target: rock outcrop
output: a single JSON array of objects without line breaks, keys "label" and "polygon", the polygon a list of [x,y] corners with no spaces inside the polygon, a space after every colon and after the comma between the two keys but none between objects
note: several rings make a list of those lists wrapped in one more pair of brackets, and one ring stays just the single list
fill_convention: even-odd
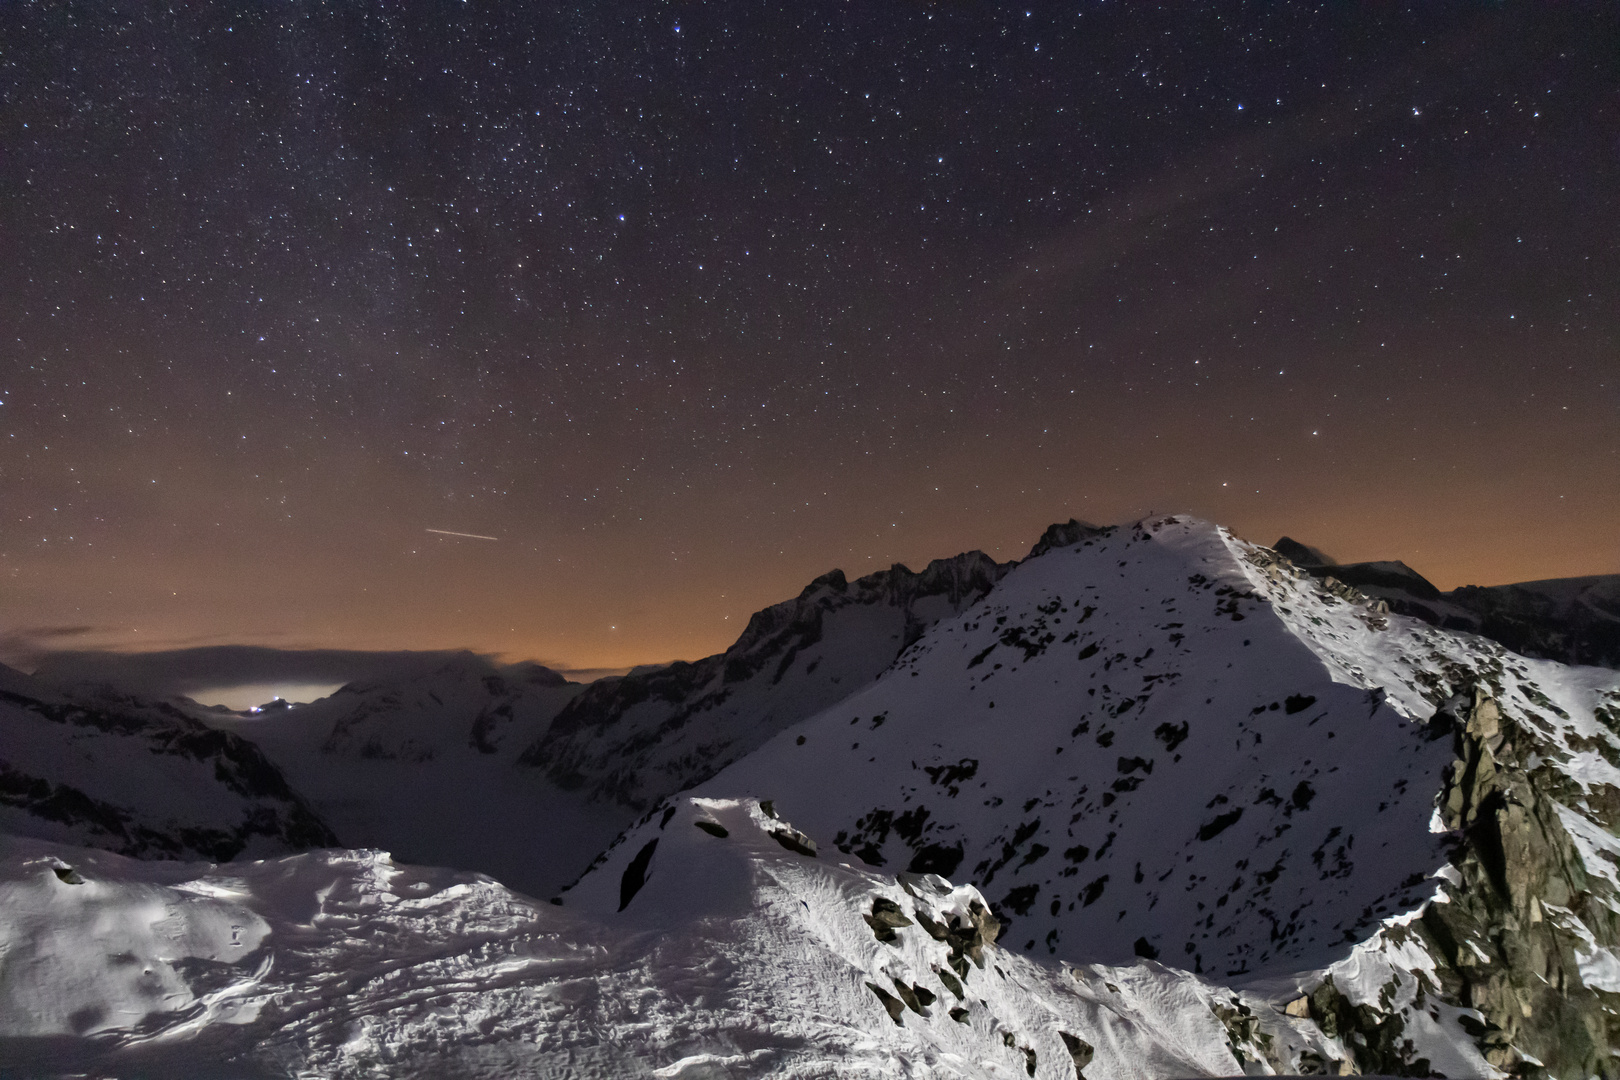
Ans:
[{"label": "rock outcrop", "polygon": [[1599,825],[1611,835],[1620,818],[1620,791],[1605,785],[1594,798],[1576,788],[1549,758],[1559,752],[1504,714],[1489,690],[1476,686],[1471,698],[1450,702],[1444,713],[1454,720],[1456,759],[1441,797],[1440,814],[1462,845],[1452,862],[1461,880],[1446,890],[1450,903],[1429,905],[1418,928],[1437,960],[1441,993],[1483,1015],[1483,1029],[1477,1033],[1488,1062],[1516,1074],[1564,1077],[1620,1076],[1615,1053],[1620,1044],[1620,970],[1612,957],[1620,941],[1620,894],[1603,875],[1589,873],[1572,830]]}]

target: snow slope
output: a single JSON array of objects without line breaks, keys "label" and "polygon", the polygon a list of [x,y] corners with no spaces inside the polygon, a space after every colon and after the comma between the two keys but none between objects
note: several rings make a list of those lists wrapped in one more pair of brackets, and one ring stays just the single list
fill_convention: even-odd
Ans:
[{"label": "snow slope", "polygon": [[78,844],[89,844],[140,857],[228,859],[286,853],[334,842],[332,833],[250,741],[210,728],[174,705],[112,697],[84,700],[52,690],[20,672],[0,665],[0,831]]},{"label": "snow slope", "polygon": [[[14,839],[0,845],[0,934],[9,946],[0,974],[0,1071],[152,1072],[196,1076],[489,1076],[658,1077],[781,1076],[1072,1078],[1080,1065],[1087,1080],[1319,1068],[1345,1057],[1344,1047],[1270,1003],[1149,962],[1125,968],[1040,965],[1000,949],[978,892],[935,877],[894,878],[783,846],[776,835],[794,831],[750,801],[683,799],[643,821],[562,907],[532,902],[483,877],[400,866],[378,851],[330,851],[228,867],[132,862],[112,855]],[[626,890],[626,871],[639,857],[639,888]]]},{"label": "snow slope", "polygon": [[[826,579],[734,647],[736,667],[612,685],[550,744],[575,792],[504,819],[498,775],[545,790],[544,774],[511,764],[546,712],[518,704],[489,754],[472,734],[492,693],[476,666],[425,673],[420,684],[352,695],[354,706],[250,721],[268,749],[337,811],[346,797],[408,842],[415,833],[460,865],[507,851],[531,895],[546,896],[565,868],[544,853],[594,850],[628,824],[579,880],[545,904],[478,875],[414,867],[376,850],[331,850],[228,866],[134,861],[18,838],[0,845],[0,1070],[241,1076],[1017,1076],[1150,1077],[1356,1069],[1404,1075],[1613,1077],[1620,1069],[1620,673],[1520,658],[1495,642],[1390,614],[1383,603],[1202,521],[1171,517],[1108,530],[1058,528],[992,588],[949,591],[937,622],[917,618],[885,647],[886,600],[846,602]],[[792,705],[823,641],[892,649],[911,638],[892,666],[813,715]],[[658,802],[658,791],[712,773],[696,790]],[[833,665],[868,662],[853,648],[818,654]]]}]

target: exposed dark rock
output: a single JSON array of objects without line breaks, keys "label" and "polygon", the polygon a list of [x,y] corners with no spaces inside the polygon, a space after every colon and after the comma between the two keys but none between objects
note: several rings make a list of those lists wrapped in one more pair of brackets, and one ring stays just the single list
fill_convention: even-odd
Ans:
[{"label": "exposed dark rock", "polygon": [[921,1016],[930,1017],[927,1007],[935,1000],[935,995],[927,989],[917,985],[910,985],[897,978],[892,978],[897,994],[906,1007]]},{"label": "exposed dark rock", "polygon": [[[1415,928],[1439,961],[1440,989],[1447,999],[1480,1011],[1486,1022],[1476,1036],[1489,1063],[1516,1074],[1559,1077],[1620,1076],[1614,1050],[1620,1047],[1620,996],[1583,985],[1575,952],[1582,939],[1566,920],[1577,917],[1602,949],[1620,947],[1620,921],[1605,883],[1590,878],[1551,801],[1568,782],[1545,764],[1526,771],[1526,759],[1536,741],[1503,713],[1484,688],[1476,688],[1471,701],[1451,701],[1443,712],[1457,720],[1453,743],[1457,754],[1439,803],[1443,822],[1462,842],[1451,862],[1463,878],[1448,904],[1431,904]],[[1620,822],[1620,792],[1596,788],[1586,805],[1612,831]],[[1320,1007],[1342,1019],[1342,1012],[1327,994]],[[1374,1072],[1375,1057],[1368,1057],[1363,1069]],[[1525,1059],[1525,1053],[1542,1062],[1539,1068]],[[1320,1006],[1312,994],[1313,1017]]]},{"label": "exposed dark rock", "polygon": [[1234,1057],[1247,1068],[1250,1061],[1263,1060],[1278,1074],[1289,1072],[1289,1063],[1277,1052],[1273,1036],[1260,1030],[1258,1019],[1250,1008],[1234,997],[1228,1003],[1217,1001],[1212,1003],[1212,1011],[1228,1032],[1228,1045]]},{"label": "exposed dark rock", "polygon": [[1381,1012],[1368,1005],[1352,1005],[1329,977],[1309,995],[1310,1016],[1327,1036],[1337,1038],[1351,1052],[1360,1071],[1377,1075],[1423,1077],[1432,1075],[1428,1059],[1415,1056],[1412,1040],[1405,1037],[1405,1023],[1399,1014]]},{"label": "exposed dark rock", "polygon": [[646,844],[628,864],[621,878],[620,901],[618,910],[622,912],[646,883],[648,876],[648,871],[659,840],[655,838]]},{"label": "exposed dark rock", "polygon": [[883,897],[874,898],[872,911],[862,916],[880,943],[893,944],[898,941],[897,928],[913,925],[913,921],[904,914],[898,904]]},{"label": "exposed dark rock", "polygon": [[813,858],[817,857],[817,847],[813,840],[799,831],[784,827],[784,828],[770,830],[770,835],[783,847],[793,852]]},{"label": "exposed dark rock", "polygon": [[724,826],[717,823],[703,820],[697,820],[694,823],[697,828],[718,838],[725,838],[729,836],[729,832]]},{"label": "exposed dark rock", "polygon": [[[1450,864],[1461,881],[1446,888],[1450,902],[1429,904],[1417,922],[1383,931],[1392,947],[1413,938],[1436,963],[1433,980],[1421,975],[1412,1009],[1422,1009],[1426,994],[1479,1012],[1484,1020],[1461,1019],[1489,1064],[1515,1077],[1620,1077],[1620,995],[1584,985],[1576,949],[1593,945],[1608,951],[1620,946],[1620,918],[1611,886],[1589,875],[1556,809],[1555,798],[1577,805],[1611,832],[1620,824],[1620,791],[1597,784],[1583,794],[1563,773],[1539,759],[1547,744],[1506,716],[1482,684],[1468,696],[1455,696],[1441,705],[1431,726],[1451,730],[1456,755],[1438,799],[1441,821],[1457,840]],[[1330,977],[1285,1011],[1293,1017],[1305,1011],[1328,1035],[1339,1039],[1361,1072],[1400,1076],[1429,1076],[1431,1063],[1416,1054],[1403,1016],[1382,993],[1378,1003],[1352,1004]]]},{"label": "exposed dark rock", "polygon": [[1084,1039],[1064,1031],[1059,1031],[1059,1035],[1070,1055],[1076,1070],[1077,1080],[1085,1080],[1083,1069],[1090,1064],[1094,1056],[1094,1047]]},{"label": "exposed dark rock", "polygon": [[[947,961],[951,969],[963,979],[967,979],[969,959],[982,970],[985,966],[984,947],[993,943],[1000,934],[1001,924],[978,900],[970,902],[968,919],[964,920],[961,916],[953,916],[950,926],[944,927],[944,939],[951,949]],[[940,938],[935,929],[938,923],[930,923],[924,926],[934,937]]]},{"label": "exposed dark rock", "polygon": [[865,984],[878,998],[890,1017],[897,1026],[903,1026],[903,1017],[906,1006],[903,1002],[874,983],[866,982]]}]

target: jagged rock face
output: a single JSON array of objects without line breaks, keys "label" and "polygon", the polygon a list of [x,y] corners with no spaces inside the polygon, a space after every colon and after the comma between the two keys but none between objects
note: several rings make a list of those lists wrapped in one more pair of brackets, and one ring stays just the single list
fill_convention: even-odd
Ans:
[{"label": "jagged rock face", "polygon": [[656,671],[596,682],[561,711],[545,734],[524,752],[521,762],[541,768],[564,788],[587,791],[594,799],[640,810],[669,794],[703,780],[789,726],[866,686],[933,623],[981,599],[1010,568],[977,551],[933,562],[919,574],[900,566],[850,582],[837,570],[813,581],[796,599],[757,612],[735,644],[725,652],[693,663],[676,663]]},{"label": "jagged rock face", "polygon": [[[1222,976],[1285,972],[1327,962],[1393,912],[1413,909],[1435,887],[1424,880],[1445,861],[1441,841],[1427,830],[1450,747],[1392,706],[1378,687],[1339,682],[1274,607],[1246,546],[1206,523],[1171,518],[1100,533],[1025,561],[979,604],[935,626],[873,685],[778,738],[699,787],[701,793],[739,792],[767,798],[810,832],[874,866],[942,874],[973,882],[994,903],[1011,947],[1071,959],[1117,962],[1144,955]],[[1306,577],[1313,615],[1375,634],[1388,618],[1364,600],[1346,599]]]},{"label": "jagged rock face", "polygon": [[[1405,1041],[1439,1000],[1478,1011],[1460,1018],[1490,1064],[1517,1074],[1562,1077],[1615,1076],[1616,1009],[1620,1004],[1620,872],[1620,677],[1600,668],[1574,668],[1513,654],[1493,641],[1395,618],[1380,632],[1318,620],[1298,571],[1253,552],[1255,566],[1267,575],[1276,608],[1340,679],[1384,687],[1395,705],[1409,716],[1432,715],[1430,730],[1447,734],[1454,756],[1436,796],[1435,826],[1451,847],[1442,896],[1409,925],[1389,927],[1374,944],[1393,980],[1406,982],[1399,993],[1366,984],[1347,996],[1348,1013],[1326,993],[1320,1005],[1357,1034],[1344,1045],[1356,1050],[1364,1070],[1418,1074],[1417,1051]],[[1353,965],[1335,966],[1343,978]]]},{"label": "jagged rock face", "polygon": [[[1524,1072],[1535,1061],[1554,1077],[1620,1076],[1610,1048],[1620,1044],[1620,971],[1612,952],[1620,942],[1620,894],[1613,885],[1614,829],[1620,822],[1620,791],[1607,784],[1585,791],[1559,768],[1559,748],[1532,729],[1509,718],[1483,685],[1475,687],[1473,700],[1450,703],[1457,757],[1440,803],[1444,824],[1462,839],[1453,863],[1462,879],[1448,891],[1451,903],[1431,905],[1419,926],[1432,954],[1441,961],[1438,978],[1448,997],[1484,1014],[1479,1039],[1492,1066]],[[1609,847],[1582,853],[1574,833],[1592,834]],[[1606,860],[1609,873],[1587,873],[1587,856]],[[1620,756],[1614,744],[1598,743],[1608,759]]]},{"label": "jagged rock face", "polygon": [[251,742],[209,727],[174,705],[133,700],[83,702],[48,689],[10,668],[0,670],[0,827],[16,834],[97,847],[135,857],[227,861],[243,855],[262,857],[336,843],[331,831]]}]

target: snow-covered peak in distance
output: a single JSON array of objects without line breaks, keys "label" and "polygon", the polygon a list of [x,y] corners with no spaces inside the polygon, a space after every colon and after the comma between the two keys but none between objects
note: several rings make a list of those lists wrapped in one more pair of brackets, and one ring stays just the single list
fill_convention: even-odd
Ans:
[{"label": "snow-covered peak in distance", "polygon": [[78,700],[0,664],[0,831],[70,843],[96,845],[129,855],[151,858],[226,859],[272,855],[335,842],[332,833],[254,744],[235,735],[213,729],[175,705],[123,696]]},{"label": "snow-covered peak in distance", "polygon": [[[1428,877],[1445,862],[1443,844],[1427,827],[1451,748],[1420,722],[1432,712],[1395,672],[1354,651],[1334,668],[1321,654],[1349,640],[1310,640],[1268,598],[1268,582],[1247,560],[1251,548],[1209,523],[1171,516],[1106,531],[1032,557],[1007,575],[982,602],[935,625],[874,684],[732,765],[697,790],[771,799],[803,827],[876,866],[944,873],[979,885],[1009,925],[1009,944],[1045,955],[1118,963],[1139,954],[1228,978],[1326,964],[1393,912],[1411,909],[1435,889]],[[1311,619],[1362,627],[1371,656],[1386,617],[1370,607],[1304,589],[1296,601]],[[1396,708],[1372,671],[1401,693]]]},{"label": "snow-covered peak in distance", "polygon": [[531,770],[514,768],[514,759],[584,687],[539,664],[500,665],[467,651],[382,680],[351,683],[317,702],[254,716],[209,717],[209,722],[253,739],[318,810],[346,846],[383,848],[408,861],[457,867],[495,875],[513,887],[545,895],[570,879],[634,816],[618,807],[592,808]]},{"label": "snow-covered peak in distance", "polygon": [[503,666],[473,652],[463,652],[407,676],[348,683],[328,697],[299,708],[301,724],[324,731],[321,751],[342,756],[421,762],[467,750],[510,759],[547,726],[560,708],[584,687],[535,662]]}]

